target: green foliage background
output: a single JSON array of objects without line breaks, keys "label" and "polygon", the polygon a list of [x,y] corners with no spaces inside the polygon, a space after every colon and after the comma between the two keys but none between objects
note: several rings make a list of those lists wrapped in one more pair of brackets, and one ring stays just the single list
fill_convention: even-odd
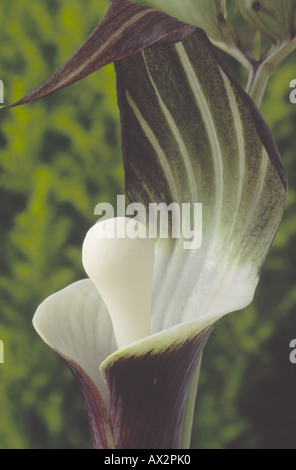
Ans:
[{"label": "green foliage background", "polygon": [[[87,230],[95,221],[93,211],[96,204],[103,201],[115,202],[116,194],[123,194],[123,174],[120,146],[120,134],[113,66],[109,66],[69,88],[36,103],[0,112],[0,339],[4,342],[5,361],[0,367],[0,449],[23,449],[92,448],[88,428],[78,389],[67,367],[36,335],[31,322],[35,309],[44,298],[68,284],[85,276],[81,263],[81,245]],[[254,302],[244,311],[232,314],[220,321],[205,350],[192,441],[192,448],[296,448],[296,366],[289,363],[290,341],[296,337],[296,269],[296,181],[295,144],[296,106],[289,102],[289,83],[296,75],[295,54],[273,73],[262,108],[277,140],[289,178],[290,188],[287,208],[282,225],[264,269]],[[5,104],[17,100],[52,73],[81,45],[105,13],[108,4],[107,0],[46,0],[42,1],[1,0],[0,57],[0,77],[5,87]]]}]

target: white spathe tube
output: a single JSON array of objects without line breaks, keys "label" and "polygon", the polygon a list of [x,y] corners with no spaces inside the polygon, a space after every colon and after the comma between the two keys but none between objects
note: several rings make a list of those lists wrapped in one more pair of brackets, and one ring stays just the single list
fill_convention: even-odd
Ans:
[{"label": "white spathe tube", "polygon": [[144,225],[131,218],[118,217],[101,221],[96,224],[88,231],[83,244],[82,255],[83,265],[86,272],[95,285],[102,297],[109,311],[119,349],[150,334],[150,319],[152,295],[152,285],[154,258],[154,241],[150,239]]}]

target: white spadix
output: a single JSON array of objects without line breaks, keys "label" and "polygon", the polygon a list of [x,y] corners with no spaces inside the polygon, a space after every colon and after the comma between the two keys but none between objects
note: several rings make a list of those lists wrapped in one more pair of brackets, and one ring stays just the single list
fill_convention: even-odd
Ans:
[{"label": "white spadix", "polygon": [[96,224],[88,231],[83,244],[82,257],[84,269],[100,293],[109,311],[119,349],[150,334],[150,317],[152,293],[152,285],[154,258],[154,241],[147,235],[145,226],[131,218],[118,217],[101,221]]}]

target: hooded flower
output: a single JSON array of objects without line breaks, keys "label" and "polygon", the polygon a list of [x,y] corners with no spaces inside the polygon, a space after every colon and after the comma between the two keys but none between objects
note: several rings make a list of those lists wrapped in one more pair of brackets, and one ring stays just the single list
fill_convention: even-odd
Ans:
[{"label": "hooded flower", "polygon": [[[58,72],[17,104],[33,101],[72,83],[111,61],[116,61],[118,98],[122,127],[122,144],[127,194],[132,202],[141,204],[148,209],[149,204],[176,204],[188,208],[181,213],[182,220],[194,226],[196,204],[202,204],[202,244],[198,247],[188,248],[188,234],[181,233],[179,237],[157,238],[155,242],[148,239],[113,238],[106,245],[94,236],[95,227],[91,228],[84,243],[84,264],[91,279],[81,280],[52,295],[39,306],[34,318],[34,326],[43,339],[65,359],[80,385],[89,419],[95,448],[176,448],[188,446],[198,367],[204,346],[215,323],[226,314],[243,308],[251,302],[258,282],[260,271],[278,228],[285,207],[287,185],[285,174],[275,142],[263,117],[249,97],[231,76],[204,32],[156,11],[125,0],[114,0],[104,20],[88,40]],[[116,219],[104,223],[115,224]]]}]

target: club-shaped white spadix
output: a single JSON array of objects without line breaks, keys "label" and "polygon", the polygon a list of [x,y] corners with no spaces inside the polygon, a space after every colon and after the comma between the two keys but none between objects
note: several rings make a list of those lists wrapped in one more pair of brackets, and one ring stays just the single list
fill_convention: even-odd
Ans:
[{"label": "club-shaped white spadix", "polygon": [[88,231],[83,244],[83,252],[82,256],[84,269],[97,288],[109,310],[118,346],[120,348],[145,337],[150,335],[150,317],[152,293],[152,285],[154,258],[154,242],[147,234],[145,226],[134,219],[130,218],[119,217],[101,221],[96,224]]}]

